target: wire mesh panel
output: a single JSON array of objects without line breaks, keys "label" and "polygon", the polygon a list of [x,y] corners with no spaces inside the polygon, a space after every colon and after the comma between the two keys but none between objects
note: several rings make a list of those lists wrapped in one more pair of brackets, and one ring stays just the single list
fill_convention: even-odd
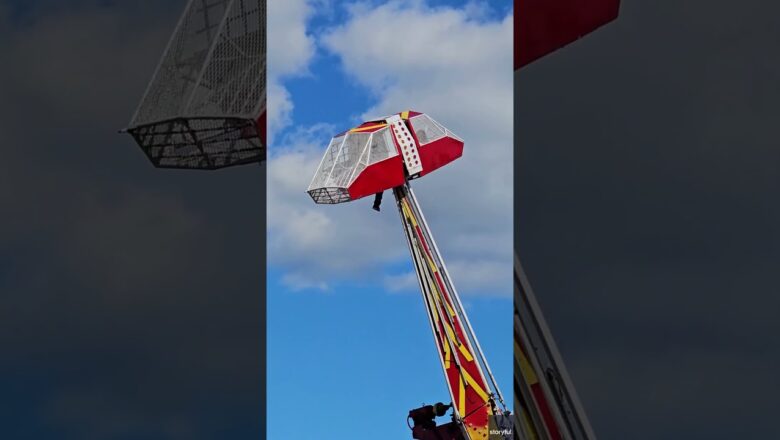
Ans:
[{"label": "wire mesh panel", "polygon": [[435,123],[426,115],[423,114],[410,118],[410,121],[421,146],[439,139],[445,136],[445,129],[439,126]]},{"label": "wire mesh panel", "polygon": [[390,128],[384,128],[373,133],[370,143],[370,147],[369,156],[367,160],[367,164],[374,164],[393,156],[397,154],[390,132]]},{"label": "wire mesh panel", "polygon": [[340,151],[341,146],[346,138],[346,135],[333,137],[325,153],[318,169],[310,185],[310,189],[327,186],[330,186],[329,177]]},{"label": "wire mesh panel", "polygon": [[191,0],[188,5],[136,112],[128,130],[155,165],[161,167],[212,169],[265,160],[265,153],[261,123],[265,110],[265,51],[266,41],[265,26],[266,0]]},{"label": "wire mesh panel", "polygon": [[366,133],[350,133],[342,144],[338,155],[328,178],[327,186],[347,187],[354,172],[360,165],[359,159],[367,148],[367,143],[371,135]]},{"label": "wire mesh panel", "polygon": [[307,191],[317,203],[332,204],[350,201],[351,197],[348,189],[368,166],[375,164],[398,154],[390,134],[389,128],[385,127],[372,132],[349,132],[332,139],[314,176]]}]

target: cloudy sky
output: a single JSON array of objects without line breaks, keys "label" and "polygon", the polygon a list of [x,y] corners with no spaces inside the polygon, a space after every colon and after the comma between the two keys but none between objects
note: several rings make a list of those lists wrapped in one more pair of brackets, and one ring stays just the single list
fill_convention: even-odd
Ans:
[{"label": "cloudy sky", "polygon": [[[371,198],[336,206],[315,205],[305,191],[331,136],[366,119],[410,109],[426,112],[466,140],[464,158],[414,183],[414,187],[491,362],[506,393],[511,384],[512,203],[512,34],[511,1],[490,3],[404,1],[374,2],[270,1],[268,13],[276,18],[269,23],[269,102],[272,145],[268,165],[269,355],[269,439],[364,438],[399,438],[410,435],[404,422],[407,412],[423,403],[449,400],[393,201],[387,200],[380,214],[371,210]],[[290,429],[298,407],[305,402],[317,409],[307,415],[308,422],[318,426],[317,433]],[[349,422],[350,429],[331,421],[356,405],[374,407]]]},{"label": "cloudy sky", "polygon": [[516,237],[527,274],[544,309],[599,439],[689,439],[780,438],[775,412],[780,405],[780,382],[776,371],[780,361],[777,269],[780,262],[779,208],[780,154],[777,118],[780,95],[780,62],[776,56],[780,33],[777,5],[769,2],[671,1],[644,2],[624,0],[618,21],[518,73],[515,79],[517,152]]}]

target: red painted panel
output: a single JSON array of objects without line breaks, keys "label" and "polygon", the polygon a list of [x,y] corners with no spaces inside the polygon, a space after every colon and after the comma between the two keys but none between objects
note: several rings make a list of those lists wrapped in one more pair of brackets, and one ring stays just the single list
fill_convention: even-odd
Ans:
[{"label": "red painted panel", "polygon": [[464,143],[456,139],[449,137],[445,137],[423,146],[418,149],[423,169],[419,176],[423,176],[461,157],[463,152]]},{"label": "red painted panel", "polygon": [[514,17],[514,57],[515,69],[518,69],[549,53],[574,41],[616,18],[618,14],[620,0],[515,0]]},{"label": "red painted panel", "polygon": [[348,191],[350,195],[350,199],[353,200],[367,196],[402,185],[405,181],[404,165],[401,156],[395,156],[371,165],[370,165],[363,170],[349,187]]}]

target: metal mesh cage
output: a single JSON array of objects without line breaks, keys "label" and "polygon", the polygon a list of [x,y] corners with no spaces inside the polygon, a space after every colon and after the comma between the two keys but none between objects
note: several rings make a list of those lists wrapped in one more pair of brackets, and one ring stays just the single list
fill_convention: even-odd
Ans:
[{"label": "metal mesh cage", "polygon": [[398,154],[393,142],[388,128],[383,128],[372,133],[358,132],[350,132],[332,139],[316,172],[308,188],[308,192],[316,203],[330,204],[351,201],[347,188],[367,166]]},{"label": "metal mesh cage", "polygon": [[439,123],[431,117],[427,115],[425,115],[428,119],[432,123],[437,127],[444,132],[447,137],[451,137],[460,141],[464,140],[458,136],[450,130]]},{"label": "metal mesh cage", "polygon": [[331,141],[325,153],[317,171],[309,187],[310,190],[321,187],[327,186],[329,176],[340,150],[341,145],[346,137],[346,135],[341,135],[343,136],[334,137]]},{"label": "metal mesh cage", "polygon": [[190,0],[128,129],[153,163],[161,167],[211,169],[265,160],[265,151],[259,131],[260,116],[265,113],[265,57],[266,35],[265,26],[266,0]]},{"label": "metal mesh cage", "polygon": [[308,192],[315,202],[321,204],[334,204],[351,201],[347,188],[316,188],[308,191]]},{"label": "metal mesh cage", "polygon": [[369,156],[367,160],[367,164],[373,164],[381,161],[396,155],[397,151],[394,145],[389,128],[384,128],[373,133],[370,142],[370,147]]},{"label": "metal mesh cage", "polygon": [[421,146],[432,142],[445,136],[445,129],[437,124],[426,115],[423,114],[416,116],[409,119],[412,126]]}]

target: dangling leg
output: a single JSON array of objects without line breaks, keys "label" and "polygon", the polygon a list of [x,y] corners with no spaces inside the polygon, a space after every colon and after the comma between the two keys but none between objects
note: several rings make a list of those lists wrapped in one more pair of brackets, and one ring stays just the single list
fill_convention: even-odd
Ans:
[{"label": "dangling leg", "polygon": [[379,212],[380,211],[380,207],[383,195],[383,191],[375,194],[375,200],[374,198],[373,208],[374,210]]}]

